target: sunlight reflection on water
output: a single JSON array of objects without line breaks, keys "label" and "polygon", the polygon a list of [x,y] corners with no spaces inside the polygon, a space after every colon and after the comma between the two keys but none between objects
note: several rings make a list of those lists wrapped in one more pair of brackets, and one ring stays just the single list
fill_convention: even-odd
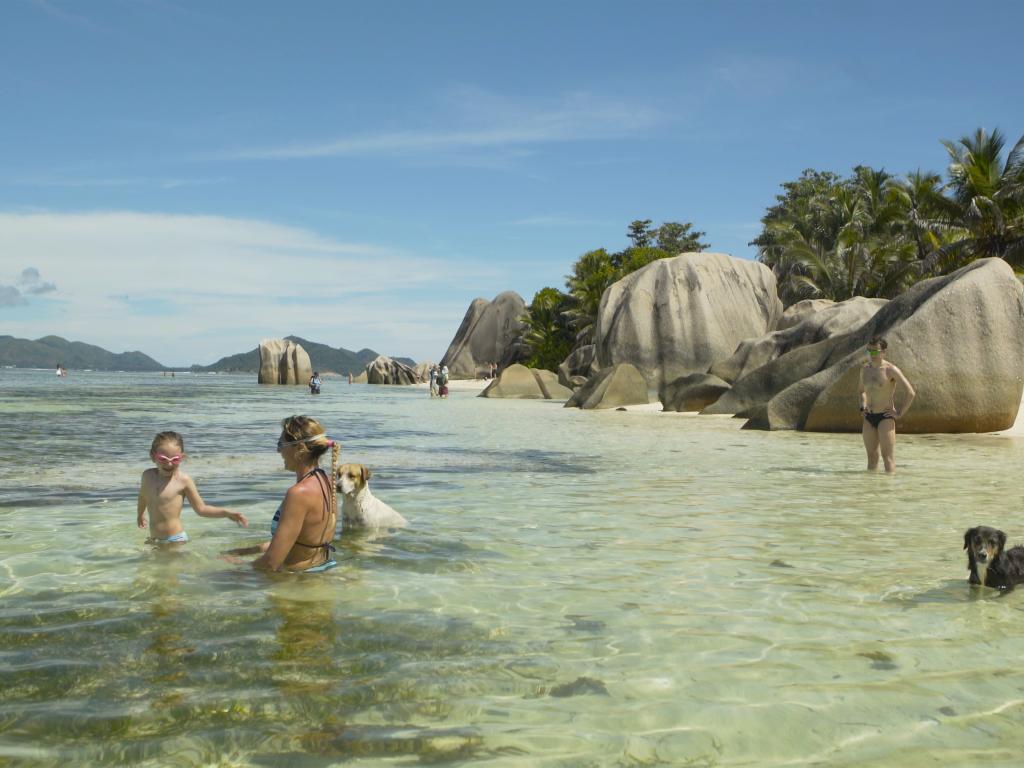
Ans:
[{"label": "sunlight reflection on water", "polygon": [[[257,387],[249,377],[76,374],[55,385],[49,372],[1,371],[0,383],[0,762],[123,764],[331,765],[344,760],[561,765],[854,765],[1005,764],[1019,746],[1024,707],[1022,597],[969,591],[961,548],[963,529],[982,522],[1004,528],[1016,542],[1024,535],[1019,476],[1024,440],[984,436],[899,437],[897,477],[866,474],[858,436],[740,431],[737,419],[653,413],[583,413],[549,403],[484,400],[457,391],[449,401],[430,401],[420,389],[350,386],[333,378],[315,400],[302,388]],[[318,576],[263,576],[218,557],[223,549],[259,541],[290,479],[274,449],[280,418],[301,411],[317,416],[344,445],[343,457],[372,467],[374,491],[411,520],[410,528],[391,538],[341,537],[338,569]],[[184,433],[191,458],[187,466],[208,501],[245,510],[254,527],[247,531],[185,512],[192,543],[181,552],[152,551],[133,522],[137,484],[153,433],[170,427]]]}]

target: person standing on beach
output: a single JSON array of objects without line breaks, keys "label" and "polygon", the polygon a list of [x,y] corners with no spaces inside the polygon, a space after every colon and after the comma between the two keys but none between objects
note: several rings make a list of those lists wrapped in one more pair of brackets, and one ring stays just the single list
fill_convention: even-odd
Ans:
[{"label": "person standing on beach", "polygon": [[[880,451],[886,473],[895,472],[894,454],[896,430],[896,420],[904,415],[909,408],[916,394],[913,387],[898,367],[884,359],[888,344],[884,337],[874,335],[867,345],[869,361],[863,365],[860,374],[860,409],[863,414],[862,436],[867,454],[868,470],[877,470]],[[895,406],[895,395],[898,384],[904,390],[904,400],[900,409]]]},{"label": "person standing on beach", "polygon": [[449,370],[447,366],[442,366],[437,376],[436,380],[438,391],[438,396],[443,399],[448,397],[448,390]]},{"label": "person standing on beach", "polygon": [[438,396],[438,384],[437,386],[438,369],[436,365],[432,365],[429,372],[429,387],[430,397],[433,398]]}]

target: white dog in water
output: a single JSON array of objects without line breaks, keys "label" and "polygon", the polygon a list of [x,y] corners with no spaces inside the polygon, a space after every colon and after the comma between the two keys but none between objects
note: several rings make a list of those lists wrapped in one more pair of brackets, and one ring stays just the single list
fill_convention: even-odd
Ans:
[{"label": "white dog in water", "polygon": [[363,464],[347,463],[339,467],[336,479],[336,488],[343,498],[342,508],[343,528],[398,528],[407,525],[406,519],[387,504],[373,496],[368,487],[371,471]]}]

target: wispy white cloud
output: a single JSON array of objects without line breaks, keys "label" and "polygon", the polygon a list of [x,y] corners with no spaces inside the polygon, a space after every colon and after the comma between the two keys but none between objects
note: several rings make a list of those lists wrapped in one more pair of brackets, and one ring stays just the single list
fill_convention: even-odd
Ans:
[{"label": "wispy white cloud", "polygon": [[[262,337],[296,333],[319,341],[424,357],[441,355],[466,310],[453,296],[473,286],[503,285],[503,276],[488,265],[457,257],[429,258],[378,244],[346,242],[306,229],[253,219],[126,212],[53,213],[47,212],[0,213],[0,252],[16,263],[34,265],[6,278],[8,285],[0,287],[5,333],[34,338],[46,332],[95,343],[113,350],[140,349],[167,364],[210,362],[220,356],[250,348]],[[47,290],[26,302],[24,286],[44,287],[53,275],[61,286],[57,293]]]},{"label": "wispy white cloud", "polygon": [[97,31],[106,31],[105,29],[86,17],[65,10],[49,0],[30,0],[31,4],[52,18],[67,23]]},{"label": "wispy white cloud", "polygon": [[224,156],[241,159],[275,159],[392,154],[410,154],[481,149],[513,149],[542,144],[621,138],[640,134],[664,122],[665,117],[659,110],[645,105],[602,98],[586,92],[576,92],[547,105],[524,104],[474,88],[460,88],[448,93],[443,100],[438,111],[444,117],[433,120],[441,125],[340,136],[322,140],[299,141],[273,146],[245,148],[224,152]]},{"label": "wispy white cloud", "polygon": [[6,179],[5,183],[18,186],[49,188],[106,188],[129,187],[156,187],[164,189],[171,189],[190,186],[203,186],[226,183],[230,180],[226,177],[195,178],[157,177],[153,178],[141,177],[84,177],[80,178],[57,176],[24,176]]}]

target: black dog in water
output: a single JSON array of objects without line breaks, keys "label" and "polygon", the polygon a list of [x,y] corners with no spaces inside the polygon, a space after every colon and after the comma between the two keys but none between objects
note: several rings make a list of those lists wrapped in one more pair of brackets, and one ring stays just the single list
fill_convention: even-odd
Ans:
[{"label": "black dog in water", "polygon": [[1005,551],[1006,534],[1000,530],[985,526],[979,526],[967,530],[964,535],[964,548],[968,553],[970,575],[968,583],[1003,589],[1011,589],[1017,584],[1024,583],[1024,546],[1017,546]]}]

